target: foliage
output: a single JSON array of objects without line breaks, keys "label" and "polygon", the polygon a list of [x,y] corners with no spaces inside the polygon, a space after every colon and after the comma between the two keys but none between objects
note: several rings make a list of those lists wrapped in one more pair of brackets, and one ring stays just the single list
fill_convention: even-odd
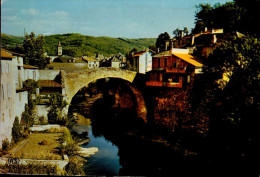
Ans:
[{"label": "foliage", "polygon": [[24,165],[20,164],[16,164],[8,165],[10,164],[2,165],[1,164],[0,168],[8,172],[8,173],[23,174],[30,174],[37,175],[35,174],[53,175],[60,175],[64,173],[65,172],[60,171],[57,166],[51,165],[45,165],[41,163],[31,163]]},{"label": "foliage", "polygon": [[12,129],[12,137],[15,143],[17,143],[22,137],[21,129],[19,121],[19,119],[20,118],[16,117],[15,118]]},{"label": "foliage", "polygon": [[105,56],[111,56],[119,53],[126,54],[133,48],[137,48],[138,50],[142,50],[146,47],[155,43],[155,38],[148,38],[132,39],[122,38],[100,37],[87,36],[74,33],[69,34],[57,35],[45,36],[46,42],[45,46],[46,52],[50,55],[57,55],[57,47],[58,41],[61,41],[63,52],[64,55],[75,56],[80,56],[84,55],[93,56],[97,53],[103,54]]},{"label": "foliage", "polygon": [[36,99],[32,96],[36,94],[36,90],[39,86],[38,87],[38,82],[34,80],[30,79],[27,80],[23,82],[23,87],[28,89],[28,104],[25,105],[25,110],[22,114],[21,122],[24,127],[24,128],[28,129],[30,127],[34,124],[34,112],[35,106],[39,100],[37,99],[38,97]]},{"label": "foliage", "polygon": [[68,175],[85,175],[85,174],[82,168],[83,160],[81,159],[75,158],[77,157],[72,157],[69,162],[66,166],[65,169]]},{"label": "foliage", "polygon": [[7,151],[9,149],[10,145],[9,141],[7,140],[9,139],[6,139],[2,141],[2,150]]},{"label": "foliage", "polygon": [[260,78],[259,75],[260,71],[258,67],[260,63],[260,40],[257,38],[247,36],[242,38],[232,37],[230,39],[219,44],[213,53],[204,63],[204,77],[201,78],[200,83],[201,85],[197,87],[197,91],[193,93],[197,95],[197,100],[193,103],[200,102],[200,104],[197,104],[199,110],[210,115],[212,126],[216,125],[220,122],[223,121],[233,126],[237,126],[241,131],[245,131],[244,135],[248,134],[252,135],[256,134],[257,129],[256,125],[258,125],[259,121],[258,117],[260,108],[259,97],[259,82]]},{"label": "foliage", "polygon": [[255,7],[259,7],[260,1],[258,0],[252,0],[248,1],[240,0],[235,0],[235,2],[228,2],[222,5],[218,3],[213,6],[206,4],[201,4],[197,6],[197,11],[195,17],[195,27],[192,31],[196,33],[203,31],[204,27],[213,28],[223,28],[226,32],[231,31],[237,31],[245,33],[255,34],[259,36],[260,32],[260,24],[255,22],[258,22],[258,14],[256,9],[255,11]]},{"label": "foliage", "polygon": [[35,36],[34,32],[33,33],[32,31],[30,35],[26,34],[23,43],[23,47],[24,61],[25,64],[28,64],[39,67],[40,69],[45,68],[47,61],[44,56],[44,52],[45,52],[44,46],[45,40],[43,35]]},{"label": "foliage", "polygon": [[161,33],[158,37],[156,41],[156,47],[160,49],[160,50],[164,50],[165,48],[165,42],[168,41],[169,41],[170,37],[170,36],[166,31],[165,33]]},{"label": "foliage", "polygon": [[63,134],[59,140],[60,142],[60,147],[59,147],[62,153],[62,154],[66,154],[70,156],[75,156],[77,154],[78,150],[78,146],[76,141],[74,141],[71,135],[69,130],[67,128],[63,133]]},{"label": "foliage", "polygon": [[178,28],[173,31],[174,36],[177,37],[181,37],[181,32],[185,33],[184,34],[184,35],[188,35],[189,33],[189,31],[187,27],[183,27],[185,28],[182,30],[181,30]]},{"label": "foliage", "polygon": [[66,120],[65,121],[66,117],[63,117],[62,110],[66,107],[67,103],[63,98],[63,97],[60,93],[56,92],[57,93],[52,93],[49,98],[50,102],[50,109],[48,113],[48,119],[49,123],[52,123],[65,124]]}]

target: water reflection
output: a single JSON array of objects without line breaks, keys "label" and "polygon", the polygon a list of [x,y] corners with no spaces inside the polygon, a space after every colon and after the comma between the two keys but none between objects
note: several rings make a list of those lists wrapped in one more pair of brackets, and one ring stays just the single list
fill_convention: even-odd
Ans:
[{"label": "water reflection", "polygon": [[88,132],[88,138],[90,138],[90,140],[89,144],[81,146],[84,147],[97,147],[99,150],[96,154],[87,159],[87,163],[85,165],[84,170],[87,175],[118,175],[121,167],[120,163],[119,165],[118,147],[111,142],[105,139],[104,136],[95,136],[92,131],[91,120],[86,118],[79,114],[78,115],[78,119],[76,127],[73,127],[73,129],[78,131],[83,131],[83,130]]}]

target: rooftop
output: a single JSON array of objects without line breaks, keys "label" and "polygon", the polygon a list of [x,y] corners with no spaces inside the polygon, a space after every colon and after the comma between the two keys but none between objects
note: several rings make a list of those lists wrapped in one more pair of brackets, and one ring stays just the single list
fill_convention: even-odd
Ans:
[{"label": "rooftop", "polygon": [[53,80],[39,80],[38,83],[40,87],[62,87],[62,85]]},{"label": "rooftop", "polygon": [[25,64],[23,65],[24,69],[38,69],[40,68],[30,65]]},{"label": "rooftop", "polygon": [[8,53],[3,49],[1,47],[1,60],[2,58],[6,58],[11,59],[15,57],[9,53]]}]

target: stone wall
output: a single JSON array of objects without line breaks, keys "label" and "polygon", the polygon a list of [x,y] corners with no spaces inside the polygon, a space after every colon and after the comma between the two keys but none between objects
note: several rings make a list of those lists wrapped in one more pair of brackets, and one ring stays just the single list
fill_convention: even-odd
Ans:
[{"label": "stone wall", "polygon": [[60,70],[39,70],[39,80],[55,80],[55,79],[57,76],[58,74],[59,76]]}]

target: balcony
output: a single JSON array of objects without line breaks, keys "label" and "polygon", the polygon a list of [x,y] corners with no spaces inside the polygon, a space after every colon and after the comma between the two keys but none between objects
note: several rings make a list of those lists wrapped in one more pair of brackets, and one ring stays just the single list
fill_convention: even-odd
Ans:
[{"label": "balcony", "polygon": [[146,84],[146,86],[153,86],[162,87],[163,86],[163,82],[155,81],[147,81]]},{"label": "balcony", "polygon": [[185,73],[185,69],[187,68],[184,67],[176,67],[178,68],[170,67],[166,67],[166,73]]},{"label": "balcony", "polygon": [[171,82],[167,82],[166,85],[166,87],[177,88],[182,88],[182,83]]}]

